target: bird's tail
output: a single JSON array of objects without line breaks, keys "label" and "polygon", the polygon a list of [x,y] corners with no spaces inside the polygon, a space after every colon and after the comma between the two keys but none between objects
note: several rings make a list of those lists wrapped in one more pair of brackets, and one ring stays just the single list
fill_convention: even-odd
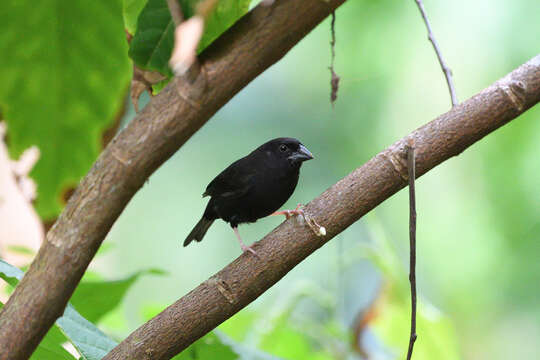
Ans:
[{"label": "bird's tail", "polygon": [[183,244],[184,248],[186,246],[194,240],[198,242],[202,240],[205,235],[207,231],[214,221],[212,218],[212,220],[208,219],[203,216],[195,226],[193,229],[186,238]]}]

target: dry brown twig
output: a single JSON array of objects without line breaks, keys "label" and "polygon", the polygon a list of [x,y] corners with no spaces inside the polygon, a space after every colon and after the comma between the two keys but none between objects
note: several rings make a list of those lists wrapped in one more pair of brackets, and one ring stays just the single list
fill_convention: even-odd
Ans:
[{"label": "dry brown twig", "polygon": [[427,29],[428,34],[428,38],[432,44],[436,54],[442,70],[445,76],[448,87],[450,93],[452,106],[456,106],[458,103],[458,101],[456,93],[451,70],[445,61],[443,57],[442,52],[434,35],[423,4],[422,0],[415,0]]},{"label": "dry brown twig", "polygon": [[335,63],[335,46],[336,42],[335,29],[335,20],[336,22],[335,10],[331,15],[331,39],[330,43],[331,47],[331,63],[329,68],[331,75],[330,83],[331,87],[330,101],[333,107],[337,99],[337,95],[339,88],[340,77],[337,74],[334,67]]},{"label": "dry brown twig", "polygon": [[417,338],[416,327],[417,298],[416,287],[416,215],[415,182],[416,177],[415,168],[415,148],[413,139],[411,138],[406,147],[407,155],[408,182],[409,192],[409,210],[410,218],[409,225],[410,247],[410,272],[409,279],[411,287],[411,326],[408,350],[407,353],[407,360],[411,360],[414,344]]}]

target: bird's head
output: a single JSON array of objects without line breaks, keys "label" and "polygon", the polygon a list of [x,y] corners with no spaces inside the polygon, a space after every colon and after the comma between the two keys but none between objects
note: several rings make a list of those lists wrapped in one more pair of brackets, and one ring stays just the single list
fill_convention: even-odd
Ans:
[{"label": "bird's head", "polygon": [[299,140],[292,138],[277,138],[268,142],[261,146],[262,149],[273,156],[287,161],[292,165],[295,165],[299,166],[303,162],[314,158],[311,153]]}]

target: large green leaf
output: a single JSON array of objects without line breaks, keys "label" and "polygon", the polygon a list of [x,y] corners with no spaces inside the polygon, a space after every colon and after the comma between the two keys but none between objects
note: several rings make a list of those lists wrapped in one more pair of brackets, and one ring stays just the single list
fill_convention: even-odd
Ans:
[{"label": "large green leaf", "polygon": [[9,148],[13,156],[17,156],[25,149],[32,145],[37,145],[41,152],[41,157],[31,174],[38,184],[38,197],[36,205],[39,214],[46,219],[56,216],[61,209],[61,194],[67,188],[75,186],[96,158],[101,146],[101,137],[103,130],[110,126],[123,103],[129,81],[130,67],[126,54],[127,44],[122,23],[122,0],[71,1],[59,0],[40,2],[25,0],[2,0],[0,7],[0,16],[2,23],[0,34],[0,70],[0,106],[3,117],[8,122]]},{"label": "large green leaf", "polygon": [[[168,63],[174,42],[174,25],[166,0],[149,0],[138,17],[137,30],[130,45],[129,55],[140,68],[155,70],[167,75],[171,75]],[[251,0],[223,0],[218,2],[216,7],[208,18],[205,26],[205,30],[197,50],[200,52],[236,21],[240,17],[247,12]],[[184,18],[189,18],[194,14],[197,1],[193,0],[180,0]]]},{"label": "large green leaf", "polygon": [[151,269],[138,272],[124,279],[111,281],[84,281],[79,284],[70,301],[77,310],[88,320],[92,322],[97,322],[103,316],[118,306],[121,302],[127,291],[140,276],[146,274],[163,274],[163,271],[156,269]]},{"label": "large green leaf", "polygon": [[[31,358],[41,360],[56,359],[54,360],[73,359],[60,345],[64,342],[63,333],[70,342],[74,345],[85,360],[99,360],[113,348],[118,344],[108,337],[94,325],[83,317],[69,304],[68,304],[62,317],[57,320],[55,325],[40,344],[41,349]],[[21,270],[0,259],[0,277],[8,282],[10,285],[15,286],[22,278],[24,274]],[[57,326],[61,332],[54,330]]]},{"label": "large green leaf", "polygon": [[127,31],[131,34],[135,33],[137,23],[137,19],[140,13],[146,4],[148,0],[123,0],[123,11],[124,25]]}]

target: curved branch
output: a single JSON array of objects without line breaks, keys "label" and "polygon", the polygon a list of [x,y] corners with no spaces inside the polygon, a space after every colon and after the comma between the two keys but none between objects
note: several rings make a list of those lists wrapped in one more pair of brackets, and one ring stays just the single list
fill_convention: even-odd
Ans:
[{"label": "curved branch", "polygon": [[57,318],[62,315],[68,300],[98,248],[113,224],[132,197],[150,175],[175,152],[219,109],[254,78],[280,59],[300,40],[346,0],[279,0],[270,5],[263,3],[251,10],[201,54],[199,72],[185,79],[174,81],[148,104],[142,112],[123,130],[108,145],[70,199],[65,209],[49,232],[30,268],[0,314],[0,359],[27,359]]},{"label": "curved branch", "polygon": [[516,117],[529,108],[540,101],[540,55],[514,71],[501,80],[395,143],[327,190],[304,208],[305,213],[327,229],[327,236],[319,237],[305,224],[299,225],[296,219],[287,220],[253,246],[260,258],[244,254],[135,331],[107,355],[103,360],[144,359],[162,360],[170,358],[249,304],[273,285],[295,266],[308,256],[380,203],[407,185],[407,145],[412,142],[415,147],[416,173],[420,176],[447,159],[457,155],[474,143]]}]

